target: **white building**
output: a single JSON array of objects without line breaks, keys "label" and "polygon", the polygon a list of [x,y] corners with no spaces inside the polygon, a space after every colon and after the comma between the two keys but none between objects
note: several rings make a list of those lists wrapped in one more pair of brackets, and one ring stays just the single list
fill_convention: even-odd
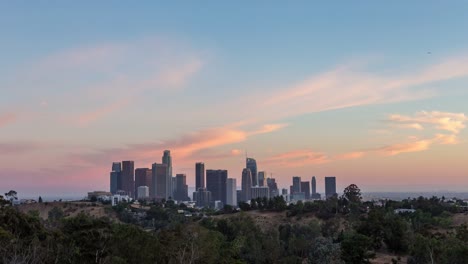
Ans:
[{"label": "white building", "polygon": [[226,204],[233,206],[237,206],[237,192],[236,179],[234,178],[228,178],[227,181],[226,196],[227,194],[226,200]]},{"label": "white building", "polygon": [[139,186],[137,189],[138,199],[144,199],[149,198],[149,187],[147,186]]},{"label": "white building", "polygon": [[114,206],[122,202],[131,202],[132,200],[130,196],[126,195],[121,195],[115,194],[117,195],[113,195],[112,198],[111,203],[112,201],[112,206]]},{"label": "white building", "polygon": [[251,187],[251,199],[261,198],[266,197],[268,200],[269,198],[270,192],[268,187],[264,186],[254,186],[256,187]]}]

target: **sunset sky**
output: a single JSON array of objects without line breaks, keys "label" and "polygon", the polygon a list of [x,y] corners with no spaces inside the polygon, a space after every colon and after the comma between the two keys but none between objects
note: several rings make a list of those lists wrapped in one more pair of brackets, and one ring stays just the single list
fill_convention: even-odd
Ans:
[{"label": "sunset sky", "polygon": [[337,1],[333,4],[314,1],[197,1],[35,1],[1,1],[0,9],[0,191],[17,190],[20,195],[83,195],[90,190],[109,190],[109,172],[113,161],[134,160],[136,169],[161,161],[163,149],[172,150],[174,173],[186,173],[189,186],[194,186],[195,161],[203,161],[207,169],[227,169],[229,176],[240,180],[246,153],[257,160],[258,168],[272,174],[282,188],[289,188],[292,176],[301,176],[305,181],[317,176],[318,191],[323,193],[324,176],[336,176],[339,191],[353,182],[364,191],[466,191],[468,187],[468,133],[465,126],[468,121],[468,1],[425,1]]}]

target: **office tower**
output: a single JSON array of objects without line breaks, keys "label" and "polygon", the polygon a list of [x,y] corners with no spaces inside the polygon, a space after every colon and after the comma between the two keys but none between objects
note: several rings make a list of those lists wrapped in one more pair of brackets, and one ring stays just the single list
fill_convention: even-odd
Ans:
[{"label": "office tower", "polygon": [[210,207],[212,199],[211,194],[212,193],[205,188],[200,188],[195,192],[194,191],[193,196],[195,203],[196,201],[196,206],[201,208],[206,207]]},{"label": "office tower", "polygon": [[151,187],[152,183],[152,174],[150,169],[146,168],[137,168],[135,171],[135,193],[139,198],[139,195],[137,191],[139,186],[146,186],[149,188]]},{"label": "office tower", "polygon": [[268,199],[269,199],[269,193],[270,195],[269,188],[265,186],[262,187],[258,186],[253,186],[255,187],[251,187],[251,199],[264,198],[264,197]]},{"label": "office tower", "polygon": [[270,193],[270,197],[274,197],[279,195],[277,184],[275,178],[268,178],[266,179],[267,185],[268,189],[269,187]]},{"label": "office tower", "polygon": [[310,183],[307,181],[303,182],[301,182],[301,192],[304,193],[304,197],[306,200],[310,199]]},{"label": "office tower", "polygon": [[242,196],[241,200],[245,202],[250,200],[251,198],[252,177],[252,176],[251,172],[249,168],[244,168],[242,172]]},{"label": "office tower", "polygon": [[175,195],[177,186],[177,182],[176,177],[171,177],[171,194],[170,196],[174,199],[175,199]]},{"label": "office tower", "polygon": [[113,171],[111,172],[110,173],[110,192],[113,194],[117,193],[118,189],[118,184],[120,176],[120,172]]},{"label": "office tower", "polygon": [[172,158],[170,152],[170,150],[164,150],[162,159],[162,163],[167,165],[168,173],[168,174],[171,178],[173,176],[172,171]]},{"label": "office tower", "polygon": [[155,163],[153,164],[152,165],[152,182],[153,188],[151,188],[153,191],[152,195],[150,192],[151,197],[152,197],[160,199],[169,199],[170,196],[171,198],[171,184],[168,182],[172,180],[172,178],[168,176],[168,172],[167,165],[165,164],[161,164]]},{"label": "office tower", "polygon": [[205,188],[205,167],[203,162],[197,162],[195,165],[195,170],[196,180],[195,178],[196,184],[196,190],[198,190],[200,188]]},{"label": "office tower", "polygon": [[313,176],[311,182],[312,192],[312,196],[316,194],[316,180],[315,176]]},{"label": "office tower", "polygon": [[188,196],[188,187],[186,183],[186,175],[184,174],[176,174],[175,181],[175,186],[176,186],[174,194],[174,200],[181,201],[188,201],[190,200]]},{"label": "office tower", "polygon": [[325,195],[326,199],[327,199],[337,194],[336,191],[336,177],[334,177],[328,176],[330,177],[325,177]]},{"label": "office tower", "polygon": [[250,169],[251,174],[252,186],[258,186],[258,182],[257,167],[256,160],[252,158],[246,158],[246,168]]},{"label": "office tower", "polygon": [[288,192],[286,188],[283,188],[282,191],[282,195],[284,196],[288,194]]},{"label": "office tower", "polygon": [[258,172],[258,186],[265,186],[265,182],[266,178],[265,175],[266,177],[266,173],[265,171],[262,171]]},{"label": "office tower", "polygon": [[312,178],[312,180],[311,184],[312,188],[311,199],[315,199],[320,200],[321,198],[321,197],[320,193],[317,193],[316,190],[316,179],[314,175]]},{"label": "office tower", "polygon": [[228,174],[227,170],[206,170],[206,182],[207,190],[211,192],[211,197],[213,201],[215,201],[219,200],[225,204],[226,202],[226,194],[227,180]]},{"label": "office tower", "polygon": [[122,170],[122,166],[121,162],[113,162],[112,167],[112,171],[119,172],[123,171]]},{"label": "office tower", "polygon": [[122,190],[126,192],[128,196],[134,198],[136,197],[135,193],[134,180],[134,161],[123,161],[122,164],[121,180],[122,184]]},{"label": "office tower", "polygon": [[121,162],[113,162],[112,166],[112,170],[110,174],[110,191],[112,194],[116,194],[118,190],[121,190],[122,188],[121,174],[122,168]]},{"label": "office tower", "polygon": [[293,183],[291,193],[291,195],[294,195],[296,193],[300,193],[301,191],[301,177],[297,176],[294,176],[293,179]]},{"label": "office tower", "polygon": [[139,186],[137,189],[137,196],[138,194],[137,198],[140,199],[145,199],[149,198],[149,187],[147,186]]},{"label": "office tower", "polygon": [[237,206],[237,194],[236,179],[234,178],[228,178],[227,181],[227,191],[226,204],[229,205],[233,206]]}]

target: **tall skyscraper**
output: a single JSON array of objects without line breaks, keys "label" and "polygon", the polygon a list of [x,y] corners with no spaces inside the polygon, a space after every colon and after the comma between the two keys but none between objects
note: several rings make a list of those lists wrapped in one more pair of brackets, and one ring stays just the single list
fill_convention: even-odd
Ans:
[{"label": "tall skyscraper", "polygon": [[112,171],[120,172],[122,169],[122,167],[121,162],[113,162],[112,167]]},{"label": "tall skyscraper", "polygon": [[151,169],[145,168],[137,168],[135,171],[135,193],[137,197],[141,197],[140,196],[138,193],[138,187],[142,186],[146,186],[149,188],[151,188],[152,184],[152,173]]},{"label": "tall skyscraper", "polygon": [[245,201],[249,201],[251,198],[252,177],[252,174],[250,169],[248,168],[244,168],[242,172],[242,201],[247,202]]},{"label": "tall skyscraper", "polygon": [[267,178],[266,181],[268,187],[270,191],[270,197],[274,197],[279,195],[278,187],[276,182],[275,178]]},{"label": "tall skyscraper", "polygon": [[121,190],[122,188],[121,173],[122,167],[121,162],[113,162],[112,166],[112,170],[110,174],[110,191],[112,194],[116,194],[118,190]]},{"label": "tall skyscraper", "polygon": [[237,206],[237,194],[236,179],[234,178],[228,178],[227,181],[227,191],[226,204],[233,206]]},{"label": "tall skyscraper", "polygon": [[207,190],[211,192],[211,196],[213,201],[215,201],[219,200],[225,204],[226,204],[226,191],[228,174],[227,170],[206,170],[206,180]]},{"label": "tall skyscraper", "polygon": [[172,176],[171,178],[168,174],[167,165],[165,164],[160,164],[156,163],[152,164],[152,181],[153,189],[152,187],[153,193],[150,193],[150,196],[160,199],[169,199],[170,196],[171,198],[171,184],[169,184],[169,181],[172,181]]},{"label": "tall skyscraper", "polygon": [[196,190],[198,190],[200,188],[205,188],[205,167],[203,162],[198,162],[195,164],[196,184]]},{"label": "tall skyscraper", "polygon": [[336,177],[328,176],[330,177],[325,177],[325,196],[327,199],[337,194],[336,191]]},{"label": "tall skyscraper", "polygon": [[297,176],[294,176],[293,179],[293,183],[291,193],[291,195],[294,195],[296,193],[300,193],[301,191],[301,177]]},{"label": "tall skyscraper", "polygon": [[314,199],[321,199],[321,197],[320,193],[317,193],[316,190],[316,179],[314,175],[312,178],[311,185],[312,189],[311,198]]},{"label": "tall skyscraper", "polygon": [[304,193],[304,196],[306,200],[310,199],[310,183],[307,181],[303,182],[301,182],[301,192]]},{"label": "tall skyscraper", "polygon": [[266,173],[265,171],[262,171],[258,172],[258,186],[262,187],[265,186],[266,186],[265,183],[266,177]]},{"label": "tall skyscraper", "polygon": [[188,187],[186,183],[186,175],[184,174],[177,174],[175,178],[176,180],[176,186],[174,194],[174,200],[181,201],[186,201],[190,200],[188,196]]},{"label": "tall skyscraper", "polygon": [[246,168],[250,169],[252,177],[252,186],[258,186],[258,182],[257,167],[256,160],[252,158],[246,158]]},{"label": "tall skyscraper", "polygon": [[122,171],[121,176],[122,186],[122,190],[126,192],[130,197],[135,198],[134,175],[134,161],[123,161],[122,164]]},{"label": "tall skyscraper", "polygon": [[315,176],[313,176],[311,182],[312,195],[315,195],[316,193],[316,180]]},{"label": "tall skyscraper", "polygon": [[164,150],[162,159],[162,163],[167,165],[168,171],[168,175],[172,177],[173,176],[172,171],[172,158],[170,152],[170,150]]}]

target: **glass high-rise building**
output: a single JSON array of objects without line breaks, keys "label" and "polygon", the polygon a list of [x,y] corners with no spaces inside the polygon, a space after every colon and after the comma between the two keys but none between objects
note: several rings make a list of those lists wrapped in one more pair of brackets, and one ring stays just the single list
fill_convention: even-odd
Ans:
[{"label": "glass high-rise building", "polygon": [[262,187],[267,185],[265,184],[266,178],[266,173],[265,171],[262,171],[258,172],[258,186]]},{"label": "glass high-rise building", "polygon": [[227,182],[228,174],[227,170],[206,170],[206,184],[207,188],[206,189],[211,192],[211,196],[213,202],[219,200],[223,203],[226,204],[226,194]]},{"label": "glass high-rise building", "polygon": [[123,161],[122,164],[121,180],[122,184],[122,190],[126,192],[130,197],[135,198],[134,175],[134,161]]},{"label": "glass high-rise building", "polygon": [[148,191],[152,186],[152,173],[151,169],[147,168],[137,168],[135,171],[135,193],[137,197],[141,197],[140,196],[138,193],[138,187],[142,186],[146,186],[149,188]]},{"label": "glass high-rise building", "polygon": [[294,176],[293,179],[293,183],[291,191],[291,195],[293,195],[297,193],[300,193],[301,191],[301,177],[297,176]]},{"label": "glass high-rise building", "polygon": [[310,183],[307,181],[303,182],[301,182],[301,192],[304,193],[304,197],[306,200],[310,199]]},{"label": "glass high-rise building", "polygon": [[200,188],[205,188],[205,166],[203,162],[197,162],[195,165],[195,170],[196,180],[195,178],[196,184],[196,190],[198,190]]},{"label": "glass high-rise building", "polygon": [[168,175],[172,177],[173,176],[172,171],[172,158],[170,152],[170,150],[164,150],[162,159],[162,163],[167,165],[168,173]]},{"label": "glass high-rise building", "polygon": [[177,174],[175,178],[175,185],[174,200],[181,201],[189,201],[190,199],[188,196],[188,186],[186,183],[186,175],[184,174]]},{"label": "glass high-rise building", "polygon": [[330,177],[325,177],[325,196],[327,199],[337,194],[336,191],[336,177],[328,176]]},{"label": "glass high-rise building", "polygon": [[252,186],[258,186],[258,181],[257,168],[257,164],[255,159],[251,158],[246,158],[246,168],[250,169],[252,177]]},{"label": "glass high-rise building", "polygon": [[237,206],[237,192],[236,179],[234,178],[228,178],[227,181],[227,189],[226,204],[233,206]]},{"label": "glass high-rise building", "polygon": [[168,174],[167,164],[161,164],[155,163],[153,164],[152,165],[152,182],[153,188],[150,189],[150,191],[153,190],[153,193],[150,193],[150,196],[154,198],[163,199],[169,199],[172,195],[171,191],[172,191],[171,185],[172,179]]},{"label": "glass high-rise building", "polygon": [[242,201],[244,201],[245,202],[250,200],[251,198],[252,178],[252,174],[250,169],[248,168],[244,168],[242,172]]},{"label": "glass high-rise building", "polygon": [[317,193],[316,190],[316,180],[315,176],[313,176],[311,182],[311,189],[312,193],[310,194],[315,195]]},{"label": "glass high-rise building", "polygon": [[122,183],[121,176],[122,166],[121,162],[113,162],[112,166],[112,170],[110,174],[110,191],[112,194],[116,194],[118,192],[116,191],[122,190]]}]

